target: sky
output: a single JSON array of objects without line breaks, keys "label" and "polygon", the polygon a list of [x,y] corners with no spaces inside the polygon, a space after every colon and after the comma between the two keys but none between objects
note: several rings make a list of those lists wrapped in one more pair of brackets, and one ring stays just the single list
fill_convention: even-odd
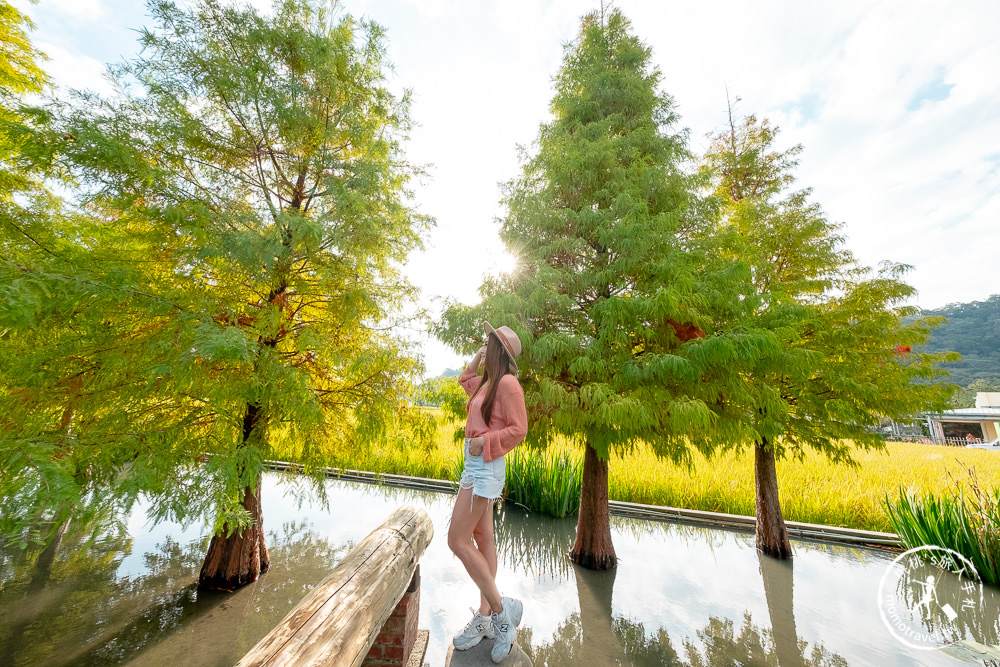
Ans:
[{"label": "sky", "polygon": [[[913,266],[906,280],[918,290],[916,303],[924,308],[984,299],[1000,289],[1000,45],[994,31],[1000,23],[1000,1],[871,1],[803,2],[796,0],[669,2],[654,0],[618,0],[613,4],[631,20],[634,32],[652,48],[654,64],[662,71],[662,89],[673,97],[692,150],[700,155],[727,120],[727,96],[740,98],[736,113],[763,116],[779,127],[778,148],[802,144],[796,187],[809,187],[830,220],[842,223],[848,247],[867,266],[888,260]],[[405,270],[433,314],[439,313],[444,298],[474,304],[484,275],[511,269],[514,261],[498,239],[501,185],[519,174],[519,145],[530,151],[540,123],[548,121],[553,77],[559,69],[564,46],[576,38],[580,17],[597,6],[599,0],[341,0],[340,10],[376,21],[387,29],[390,88],[413,90],[412,118],[417,124],[405,148],[408,160],[428,167],[428,176],[415,186],[414,205],[437,220],[424,251],[411,256]],[[111,92],[103,76],[105,64],[131,58],[137,54],[136,27],[152,24],[142,2],[131,0],[14,0],[36,23],[33,40],[50,58],[45,67],[58,87]],[[439,342],[417,336],[429,376],[460,366],[463,360]],[[252,0],[266,12],[271,0]]]}]

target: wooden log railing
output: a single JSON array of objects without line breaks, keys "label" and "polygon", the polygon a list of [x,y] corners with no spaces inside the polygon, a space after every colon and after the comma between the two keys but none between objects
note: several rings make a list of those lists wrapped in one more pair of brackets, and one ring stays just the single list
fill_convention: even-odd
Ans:
[{"label": "wooden log railing", "polygon": [[426,511],[412,506],[404,506],[397,509],[345,557],[326,578],[299,602],[279,624],[240,660],[237,667],[293,665],[361,665],[386,621],[407,590],[420,558],[433,537],[433,525]]}]

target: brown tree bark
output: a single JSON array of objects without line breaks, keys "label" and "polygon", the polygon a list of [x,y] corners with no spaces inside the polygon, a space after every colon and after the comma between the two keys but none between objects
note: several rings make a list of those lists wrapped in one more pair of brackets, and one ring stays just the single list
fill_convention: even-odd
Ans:
[{"label": "brown tree bark", "polygon": [[766,555],[787,560],[793,556],[780,505],[776,475],[774,451],[767,439],[763,438],[755,444],[755,477],[756,549]]},{"label": "brown tree bark", "polygon": [[269,558],[262,526],[262,516],[260,498],[260,480],[259,477],[255,488],[248,487],[244,489],[243,507],[249,511],[255,521],[250,528],[230,534],[227,525],[221,534],[213,536],[199,577],[199,588],[211,590],[231,591],[255,581],[260,575],[269,569]]},{"label": "brown tree bark", "polygon": [[[244,530],[232,531],[228,525],[224,525],[222,532],[212,537],[199,578],[199,588],[210,590],[231,591],[255,581],[260,575],[269,569],[269,558],[263,530],[260,496],[261,480],[259,474],[255,485],[244,489],[242,505],[253,517],[253,524]],[[262,425],[263,416],[258,405],[248,404],[242,426],[242,442],[248,442],[254,430]]]},{"label": "brown tree bark", "polygon": [[569,555],[572,561],[585,568],[593,570],[605,570],[615,568],[617,564],[617,558],[612,542],[610,528],[608,502],[608,462],[600,460],[595,450],[588,444],[585,454],[581,492],[581,497],[575,543]]}]

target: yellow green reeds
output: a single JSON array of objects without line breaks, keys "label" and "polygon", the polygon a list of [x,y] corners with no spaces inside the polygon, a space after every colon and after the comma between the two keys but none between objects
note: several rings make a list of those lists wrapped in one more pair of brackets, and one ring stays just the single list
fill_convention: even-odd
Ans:
[{"label": "yellow green reeds", "polygon": [[[855,451],[856,466],[833,464],[821,454],[807,454],[803,461],[789,460],[777,462],[780,499],[785,518],[789,520],[882,531],[894,530],[883,499],[898,496],[900,486],[916,494],[954,494],[968,476],[968,467],[975,468],[983,489],[996,489],[1000,483],[1000,453],[981,450],[907,443],[888,443],[884,451]],[[751,448],[707,458],[694,453],[692,469],[658,458],[649,448],[637,447],[630,451],[613,454],[610,464],[609,495],[614,500],[722,512],[752,516],[754,512],[753,455]],[[456,423],[440,424],[432,441],[400,435],[390,438],[389,444],[356,446],[351,451],[331,456],[326,465],[379,472],[456,480],[461,468],[462,442],[455,439]],[[568,442],[556,442],[541,456],[582,460],[582,450]],[[537,450],[523,449],[519,455],[539,456]]]},{"label": "yellow green reeds", "polygon": [[[1000,481],[1000,453],[952,447],[888,442],[884,451],[855,451],[856,466],[833,464],[822,454],[808,453],[803,461],[787,460],[777,462],[779,493],[784,516],[788,520],[882,531],[893,530],[884,503],[886,495],[895,495],[900,486],[919,492],[955,493],[957,482],[967,478],[967,467],[974,467],[985,486],[995,488]],[[753,450],[718,455],[709,460],[695,453],[693,471],[660,459],[647,449],[638,449],[611,459],[609,484],[610,498],[649,504],[671,506],[752,516],[754,511]]]}]

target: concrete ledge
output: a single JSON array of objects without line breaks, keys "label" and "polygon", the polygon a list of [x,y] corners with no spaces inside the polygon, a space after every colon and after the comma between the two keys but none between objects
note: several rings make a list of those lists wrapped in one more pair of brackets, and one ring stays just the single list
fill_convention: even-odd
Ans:
[{"label": "concrete ledge", "polygon": [[423,667],[424,663],[424,659],[429,640],[429,630],[418,630],[415,642],[409,656],[406,667]]},{"label": "concrete ledge", "polygon": [[[710,526],[727,529],[755,532],[755,517],[669,507],[652,506],[618,501],[609,501],[609,510],[612,515],[661,521],[669,521]],[[896,534],[790,521],[786,521],[786,528],[790,537],[865,546],[902,548],[902,544]]]},{"label": "concrete ledge", "polygon": [[515,643],[510,652],[500,663],[493,663],[490,655],[494,641],[487,639],[482,641],[476,646],[467,650],[457,651],[450,642],[445,661],[445,667],[493,667],[498,664],[502,667],[532,667],[532,663],[526,653]]}]

